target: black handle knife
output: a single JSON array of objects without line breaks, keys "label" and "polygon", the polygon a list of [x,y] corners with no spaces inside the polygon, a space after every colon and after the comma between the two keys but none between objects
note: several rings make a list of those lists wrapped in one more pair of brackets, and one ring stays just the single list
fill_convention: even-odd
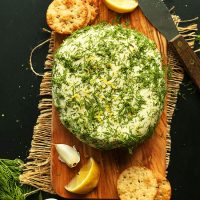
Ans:
[{"label": "black handle knife", "polygon": [[199,58],[193,51],[185,40],[179,33],[174,23],[170,13],[164,2],[161,0],[138,0],[140,8],[144,14],[154,27],[158,29],[159,32],[165,36],[167,40],[171,43],[179,56],[181,60],[184,65],[185,69],[199,89],[200,91],[200,60]]}]

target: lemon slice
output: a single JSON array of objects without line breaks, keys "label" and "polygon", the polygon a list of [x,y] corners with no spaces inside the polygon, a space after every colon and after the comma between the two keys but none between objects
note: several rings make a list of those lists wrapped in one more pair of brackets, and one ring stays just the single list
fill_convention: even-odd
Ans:
[{"label": "lemon slice", "polygon": [[78,194],[85,194],[89,192],[94,189],[97,185],[99,180],[100,174],[100,170],[97,164],[93,158],[90,158],[87,163],[83,166],[75,177],[70,181],[68,185],[65,186],[65,189],[70,192]]},{"label": "lemon slice", "polygon": [[138,0],[104,0],[105,5],[110,9],[116,12],[121,13],[125,13],[133,11],[138,5]]}]

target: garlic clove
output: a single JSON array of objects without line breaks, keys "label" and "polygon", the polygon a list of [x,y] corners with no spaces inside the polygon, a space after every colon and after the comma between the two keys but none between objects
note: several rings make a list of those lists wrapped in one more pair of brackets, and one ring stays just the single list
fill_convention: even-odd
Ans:
[{"label": "garlic clove", "polygon": [[71,168],[75,167],[80,161],[80,155],[78,151],[76,150],[75,146],[72,147],[68,145],[64,144],[55,144],[56,149],[59,155],[59,159],[60,161],[65,163]]},{"label": "garlic clove", "polygon": [[65,161],[59,156],[58,158],[61,162],[65,163]]}]

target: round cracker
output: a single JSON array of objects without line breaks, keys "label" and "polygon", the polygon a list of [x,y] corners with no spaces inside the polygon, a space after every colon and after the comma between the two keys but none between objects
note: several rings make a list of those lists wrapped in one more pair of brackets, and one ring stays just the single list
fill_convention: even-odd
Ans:
[{"label": "round cracker", "polygon": [[88,2],[91,14],[91,16],[89,24],[93,23],[96,18],[98,14],[98,4],[96,0],[87,0],[87,2]]},{"label": "round cracker", "polygon": [[158,182],[158,190],[156,195],[155,200],[170,200],[171,196],[171,187],[169,181],[165,178],[163,177],[161,180],[159,177]]},{"label": "round cracker", "polygon": [[54,0],[49,6],[47,10],[46,19],[47,17],[47,22],[50,28],[55,31],[61,34],[70,34],[76,30],[84,26],[85,23],[87,18],[87,9],[86,4],[84,1],[80,0]]},{"label": "round cracker", "polygon": [[143,167],[134,166],[126,169],[120,175],[117,182],[117,188],[119,196],[121,200],[154,200],[155,196],[156,196],[158,184],[157,185],[157,180],[154,174],[150,169]]},{"label": "round cracker", "polygon": [[91,11],[90,6],[87,0],[85,1],[88,13],[87,18],[85,24],[85,26],[89,25],[92,15],[90,14],[92,14]]}]

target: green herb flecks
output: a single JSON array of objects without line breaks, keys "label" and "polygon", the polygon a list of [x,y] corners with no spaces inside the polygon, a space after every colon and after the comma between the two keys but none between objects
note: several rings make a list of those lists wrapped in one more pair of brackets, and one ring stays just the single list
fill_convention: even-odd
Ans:
[{"label": "green herb flecks", "polygon": [[[166,91],[165,78],[165,73],[162,69],[162,63],[161,56],[156,48],[155,43],[136,31],[126,28],[124,28],[120,25],[113,26],[106,24],[99,24],[94,26],[77,31],[65,40],[55,55],[55,63],[53,69],[53,76],[52,80],[53,86],[52,90],[54,103],[60,112],[61,120],[66,127],[70,130],[82,141],[97,148],[108,149],[126,146],[133,146],[144,139],[146,134],[150,128],[154,126],[162,110]],[[121,20],[122,15],[118,15],[118,20]]]},{"label": "green herb flecks", "polygon": [[116,17],[116,22],[119,23],[121,22],[122,14],[117,14]]},{"label": "green herb flecks", "polygon": [[200,35],[198,35],[196,36],[196,40],[200,45]]}]

